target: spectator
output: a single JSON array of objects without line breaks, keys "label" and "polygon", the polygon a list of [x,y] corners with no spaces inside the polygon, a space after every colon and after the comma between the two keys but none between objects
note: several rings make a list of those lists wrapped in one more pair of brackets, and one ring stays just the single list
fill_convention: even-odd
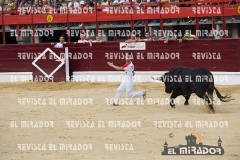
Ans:
[{"label": "spectator", "polygon": [[34,14],[38,14],[37,8],[38,6],[38,1],[35,1],[32,7],[35,7],[35,10],[33,12]]},{"label": "spectator", "polygon": [[41,0],[39,0],[37,8],[38,10],[38,14],[42,14],[43,8],[43,4]]},{"label": "spectator", "polygon": [[84,5],[82,6],[86,5],[85,1],[83,0],[81,0],[79,4],[81,5],[79,6]]},{"label": "spectator", "polygon": [[54,8],[55,5],[56,7],[57,0],[52,0],[51,2]]},{"label": "spectator", "polygon": [[8,6],[7,10],[12,10],[13,8],[14,3],[13,0],[9,0],[8,2]]},{"label": "spectator", "polygon": [[43,6],[43,7],[47,4],[47,0],[42,0]]},{"label": "spectator", "polygon": [[177,40],[177,35],[175,35],[171,32],[173,31],[168,30],[167,32],[167,36],[166,34],[165,36],[158,39],[160,41],[164,41],[164,43],[168,43],[169,40]]},{"label": "spectator", "polygon": [[56,8],[57,12],[58,13],[62,13],[62,10],[61,10],[64,6],[65,8],[65,4],[63,4],[63,0],[59,0],[56,2],[56,6],[53,6]]},{"label": "spectator", "polygon": [[100,36],[96,36],[96,40],[91,41],[94,43],[98,42],[96,43],[102,43],[104,41],[100,39]]},{"label": "spectator", "polygon": [[77,1],[71,0],[72,1],[68,3],[69,10],[69,14],[70,13],[74,12],[72,10],[72,8],[79,8],[80,6],[80,5]]},{"label": "spectator", "polygon": [[19,7],[22,7],[23,3],[24,5],[25,0],[17,0],[17,1],[19,4],[20,2]]},{"label": "spectator", "polygon": [[[101,2],[97,2],[97,7],[101,7]],[[98,8],[97,11],[102,11],[102,9]]]},{"label": "spectator", "polygon": [[180,43],[183,41],[197,40],[199,38],[197,36],[190,34],[188,30],[187,31],[186,29],[185,34],[183,38],[179,40],[179,44]]},{"label": "spectator", "polygon": [[[15,11],[17,7],[17,1],[11,0],[9,0],[8,5],[8,6],[7,10],[10,11]],[[11,15],[15,15],[15,13],[11,12]]]},{"label": "spectator", "polygon": [[93,8],[94,6],[94,4],[93,0],[89,0],[88,5]]},{"label": "spectator", "polygon": [[134,5],[133,9],[136,10],[140,10],[139,3],[138,4],[137,0],[132,0],[132,4]]},{"label": "spectator", "polygon": [[[106,0],[102,0],[101,6],[109,6],[109,2]],[[103,11],[109,11],[109,8],[107,7],[103,9],[101,10]]]},{"label": "spectator", "polygon": [[146,31],[145,34],[145,39],[140,39],[136,41],[154,41],[154,38],[150,36],[150,32],[148,31]]},{"label": "spectator", "polygon": [[140,39],[136,39],[136,36],[133,34],[132,33],[130,39],[129,39],[124,42],[129,43],[133,43],[134,41],[134,43],[138,41]]},{"label": "spectator", "polygon": [[[59,40],[60,42],[55,45],[54,48],[63,48],[63,44],[66,44],[66,42],[64,42],[64,37],[62,36],[60,36]],[[54,43],[51,43],[51,45],[54,45]]]},{"label": "spectator", "polygon": [[91,40],[87,40],[86,38],[86,34],[83,32],[81,32],[80,36],[80,40],[79,38],[78,42],[74,42],[75,44],[78,43],[89,43],[89,46],[92,47],[92,41]]}]

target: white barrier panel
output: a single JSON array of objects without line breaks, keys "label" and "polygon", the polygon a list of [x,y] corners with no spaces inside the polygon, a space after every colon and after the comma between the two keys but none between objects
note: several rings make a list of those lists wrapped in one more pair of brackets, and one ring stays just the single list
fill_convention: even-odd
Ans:
[{"label": "white barrier panel", "polygon": [[[89,72],[79,71],[74,71],[72,77],[70,77],[70,78],[72,82],[120,82],[124,79],[125,75],[123,71],[114,71],[112,72],[108,71],[102,72],[104,71],[93,71]],[[240,84],[240,72],[212,72],[212,73],[214,77],[214,84],[221,85],[235,85]],[[155,77],[159,77],[167,71],[160,71],[156,72],[146,71],[148,72],[142,71],[136,71],[133,80],[135,82],[150,82],[163,83],[152,79],[151,76]]]},{"label": "white barrier panel", "polygon": [[69,60],[68,51],[68,47],[65,47],[65,57],[64,55],[65,61],[65,66],[66,78],[66,82],[69,82],[70,81],[69,72]]},{"label": "white barrier panel", "polygon": [[33,73],[31,72],[0,72],[0,82],[32,82],[33,78]]}]

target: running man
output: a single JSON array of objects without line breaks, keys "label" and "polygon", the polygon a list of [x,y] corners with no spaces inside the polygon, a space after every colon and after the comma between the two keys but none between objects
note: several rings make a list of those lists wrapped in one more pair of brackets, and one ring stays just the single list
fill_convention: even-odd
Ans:
[{"label": "running man", "polygon": [[118,88],[116,92],[116,97],[115,95],[114,101],[112,105],[114,106],[118,106],[119,104],[119,99],[121,96],[122,91],[126,90],[126,94],[128,98],[132,98],[136,97],[143,96],[143,99],[146,99],[146,91],[132,92],[134,86],[133,77],[135,75],[134,70],[134,66],[132,62],[131,61],[132,57],[132,53],[128,52],[127,54],[126,52],[126,64],[125,64],[122,66],[121,67],[117,66],[110,62],[107,62],[109,66],[115,69],[120,71],[124,70],[126,74],[125,78],[124,79]]}]

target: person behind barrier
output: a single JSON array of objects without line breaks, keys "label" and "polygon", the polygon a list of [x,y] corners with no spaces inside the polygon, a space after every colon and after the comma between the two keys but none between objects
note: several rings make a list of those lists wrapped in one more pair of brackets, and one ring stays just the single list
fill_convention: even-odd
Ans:
[{"label": "person behind barrier", "polygon": [[[54,48],[63,48],[63,44],[66,44],[66,42],[64,42],[64,37],[62,36],[60,36],[59,40],[60,42],[55,45]],[[51,45],[54,45],[54,43],[51,43]]]},{"label": "person behind barrier", "polygon": [[145,34],[145,38],[143,39],[136,40],[140,42],[141,41],[154,41],[154,38],[150,36],[150,32],[148,31],[146,31]]},{"label": "person behind barrier", "polygon": [[184,35],[182,39],[179,40],[179,44],[180,43],[183,41],[187,41],[196,40],[199,38],[197,36],[190,34],[191,33],[187,30],[186,30]]},{"label": "person behind barrier", "polygon": [[164,43],[168,43],[169,40],[177,40],[177,35],[175,35],[171,32],[173,31],[168,30],[167,33],[168,34],[158,39],[158,41],[164,41]]},{"label": "person behind barrier", "polygon": [[136,36],[133,34],[131,34],[130,39],[129,39],[124,42],[129,43],[133,43],[137,42],[140,38],[138,37],[137,39]]},{"label": "person behind barrier", "polygon": [[94,43],[102,43],[104,41],[102,40],[101,40],[100,36],[96,36],[96,40],[91,41]]},{"label": "person behind barrier", "polygon": [[86,34],[83,32],[81,32],[80,36],[80,40],[79,38],[78,42],[74,42],[75,44],[78,43],[89,43],[89,46],[92,47],[92,41],[87,39],[86,38]]}]

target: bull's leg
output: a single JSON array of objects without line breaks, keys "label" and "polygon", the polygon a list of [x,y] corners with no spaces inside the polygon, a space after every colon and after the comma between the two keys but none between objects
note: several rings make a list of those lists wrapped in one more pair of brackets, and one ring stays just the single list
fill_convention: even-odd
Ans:
[{"label": "bull's leg", "polygon": [[173,108],[175,108],[174,99],[180,94],[178,92],[174,91],[173,91],[170,97],[170,106]]},{"label": "bull's leg", "polygon": [[211,101],[210,101],[208,96],[202,92],[202,94],[197,93],[199,94],[196,95],[200,98],[204,99],[205,101],[204,106],[205,104],[205,106],[208,111],[208,112],[213,113],[215,113],[215,111],[212,105]]},{"label": "bull's leg", "polygon": [[183,96],[185,97],[185,101],[184,105],[189,105],[188,101],[191,95],[185,95],[187,96]]},{"label": "bull's leg", "polygon": [[215,111],[213,107],[212,103],[207,95],[205,93],[204,98],[204,99],[206,103],[205,105],[208,109],[210,113],[215,113]]},{"label": "bull's leg", "polygon": [[215,112],[213,105],[213,90],[211,90],[207,92],[208,94],[208,96],[210,100],[209,106],[210,110],[213,110],[211,111]]}]

